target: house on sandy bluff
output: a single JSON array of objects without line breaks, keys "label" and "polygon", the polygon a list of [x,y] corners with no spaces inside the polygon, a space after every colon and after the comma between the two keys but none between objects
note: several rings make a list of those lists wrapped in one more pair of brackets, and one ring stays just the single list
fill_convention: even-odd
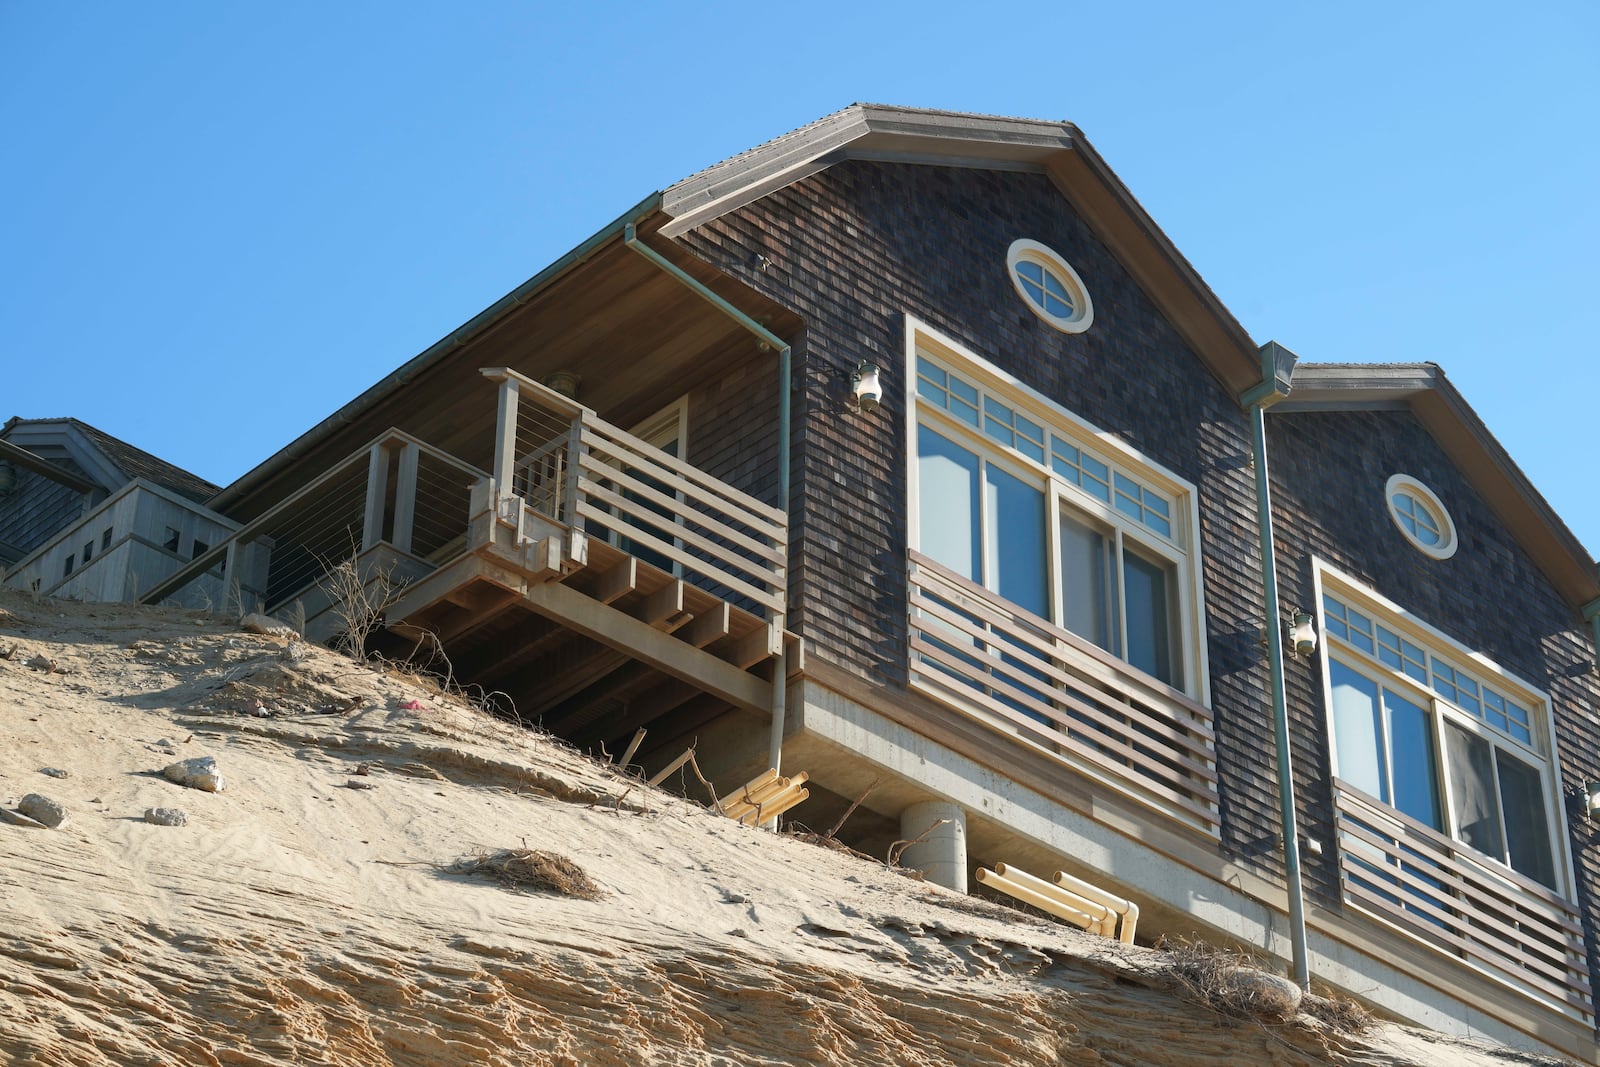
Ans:
[{"label": "house on sandy bluff", "polygon": [[235,526],[143,598],[181,597],[201,575],[222,575],[238,599],[331,633],[335,613],[319,583],[328,564],[347,559],[384,591],[387,651],[439,641],[459,676],[508,695],[521,715],[579,744],[618,752],[645,729],[635,761],[654,772],[691,745],[723,791],[774,765],[809,772],[812,796],[791,816],[820,829],[864,796],[840,836],[869,853],[917,837],[904,859],[954,889],[994,862],[1074,875],[1141,904],[1140,936],[1191,935],[1252,947],[1390,1015],[1598,1063],[1591,978],[1600,948],[1599,855],[1585,796],[1600,770],[1593,619],[1600,611],[1597,567],[1435,364],[1299,365],[1285,347],[1253,341],[1073,125],[857,104],[721,163],[645,200],[219,493],[207,505]]}]

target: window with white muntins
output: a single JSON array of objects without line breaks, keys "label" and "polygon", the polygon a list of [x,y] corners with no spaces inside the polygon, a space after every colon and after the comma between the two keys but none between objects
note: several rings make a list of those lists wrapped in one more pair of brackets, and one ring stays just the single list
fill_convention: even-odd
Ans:
[{"label": "window with white muntins", "polygon": [[1547,697],[1478,654],[1445,637],[1364,587],[1324,567],[1319,569],[1328,715],[1335,776],[1416,821],[1560,894],[1568,893],[1553,738]]},{"label": "window with white muntins", "polygon": [[1192,485],[925,327],[915,331],[912,356],[913,405],[912,548],[1038,617],[1076,634],[1155,679],[1203,700],[1204,674],[1199,626],[1198,532]]},{"label": "window with white muntins", "polygon": [[1454,525],[1442,502],[1427,486],[1417,479],[1405,474],[1396,474],[1389,479],[1385,487],[1385,498],[1390,516],[1402,535],[1419,551],[1433,559],[1447,559],[1454,555],[1458,544]]},{"label": "window with white muntins", "polygon": [[1013,285],[1032,311],[1053,328],[1068,333],[1079,333],[1088,329],[1093,323],[1093,303],[1085,286],[1074,268],[1049,247],[1033,240],[1019,239],[1012,243],[1007,252],[1007,268]]}]

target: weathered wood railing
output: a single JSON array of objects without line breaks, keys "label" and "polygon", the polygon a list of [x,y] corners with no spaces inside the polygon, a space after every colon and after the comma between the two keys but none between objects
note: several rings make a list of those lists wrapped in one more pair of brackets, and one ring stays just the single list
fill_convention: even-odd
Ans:
[{"label": "weathered wood railing", "polygon": [[1592,1024],[1594,1009],[1579,913],[1573,904],[1541,885],[1482,856],[1344,782],[1335,779],[1335,806],[1342,888],[1347,900],[1523,993],[1548,1003],[1573,1018]]},{"label": "weathered wood railing", "polygon": [[500,386],[493,474],[502,499],[511,497],[581,537],[598,538],[732,602],[743,602],[769,619],[780,619],[785,612],[787,524],[784,513],[598,417],[594,411],[507,368],[484,369],[483,373]]},{"label": "weathered wood railing", "polygon": [[1056,757],[1188,823],[1215,835],[1219,825],[1211,712],[1184,694],[1138,671],[1086,641],[1023,610],[914,551],[910,555],[910,671],[913,685],[996,727],[1011,730]]}]

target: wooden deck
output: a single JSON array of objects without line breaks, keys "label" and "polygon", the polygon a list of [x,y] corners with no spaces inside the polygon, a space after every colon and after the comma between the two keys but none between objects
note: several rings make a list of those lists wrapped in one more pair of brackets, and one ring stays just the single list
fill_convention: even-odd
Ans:
[{"label": "wooden deck", "polygon": [[333,635],[339,614],[323,586],[328,571],[351,559],[384,606],[384,651],[402,656],[410,648],[441,651],[454,680],[501,694],[522,720],[537,722],[580,744],[607,743],[669,716],[677,733],[734,708],[768,715],[773,704],[772,661],[781,653],[786,595],[786,515],[605,421],[590,410],[508,369],[485,370],[498,394],[493,473],[482,471],[401,431],[391,430],[324,471],[142,598],[150,602],[178,595],[207,568],[223,564],[241,608],[304,617],[307,635]]}]

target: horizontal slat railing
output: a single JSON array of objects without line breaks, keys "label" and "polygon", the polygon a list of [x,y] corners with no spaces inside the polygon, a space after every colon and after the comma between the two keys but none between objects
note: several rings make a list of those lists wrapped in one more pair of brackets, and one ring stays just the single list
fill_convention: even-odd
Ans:
[{"label": "horizontal slat railing", "polygon": [[590,537],[600,537],[719,596],[744,603],[772,618],[784,615],[786,601],[787,515],[654,445],[603,420],[594,411],[508,368],[485,368],[482,374],[499,385],[501,396],[496,434],[496,478],[529,508]]},{"label": "horizontal slat railing", "polygon": [[579,437],[578,513],[590,529],[603,528],[678,565],[685,574],[695,574],[764,608],[771,615],[783,615],[785,599],[786,528],[781,513],[602,420],[585,416]]},{"label": "horizontal slat railing", "polygon": [[1335,779],[1335,817],[1340,850],[1341,885],[1348,900],[1522,992],[1545,1001],[1572,1017],[1591,1024],[1595,1018],[1580,914],[1572,903],[1519,873],[1502,866],[1344,782]]},{"label": "horizontal slat railing", "polygon": [[996,594],[915,552],[910,554],[910,665],[913,684],[990,724],[1016,732],[1058,758],[1097,775],[1179,819],[1215,834],[1219,825],[1211,712],[1180,692],[1137,671],[1080,638],[1003,600]]}]

